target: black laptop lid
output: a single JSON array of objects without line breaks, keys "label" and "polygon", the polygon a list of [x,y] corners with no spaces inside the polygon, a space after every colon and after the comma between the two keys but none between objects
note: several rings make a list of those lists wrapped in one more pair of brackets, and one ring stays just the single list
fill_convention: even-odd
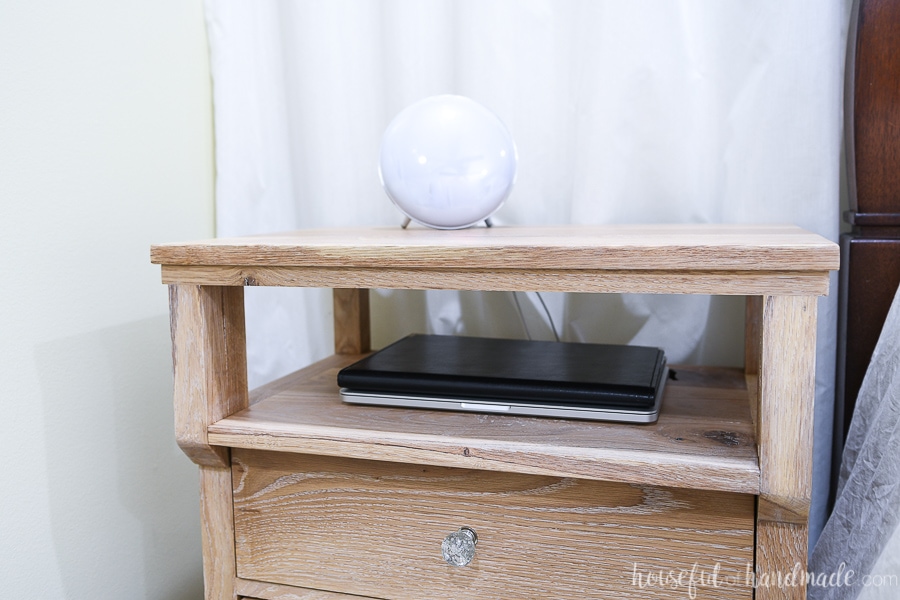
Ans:
[{"label": "black laptop lid", "polygon": [[643,408],[652,406],[664,371],[665,358],[662,350],[652,347],[535,341],[432,335],[411,335],[341,370],[338,375],[338,386],[358,391],[521,402],[560,403],[576,406],[599,406],[613,408]]}]

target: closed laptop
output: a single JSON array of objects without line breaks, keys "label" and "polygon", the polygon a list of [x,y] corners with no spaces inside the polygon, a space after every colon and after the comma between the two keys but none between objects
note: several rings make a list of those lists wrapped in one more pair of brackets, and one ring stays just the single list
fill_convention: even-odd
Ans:
[{"label": "closed laptop", "polygon": [[554,342],[432,335],[410,335],[341,370],[337,376],[346,402],[452,410],[639,422],[652,422],[657,418],[667,371],[662,349],[639,346]]}]

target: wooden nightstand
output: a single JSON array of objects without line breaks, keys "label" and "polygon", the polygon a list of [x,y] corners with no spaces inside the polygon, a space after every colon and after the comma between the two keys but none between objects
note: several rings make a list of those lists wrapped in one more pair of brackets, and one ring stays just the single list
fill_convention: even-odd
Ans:
[{"label": "wooden nightstand", "polygon": [[[802,577],[779,587],[777,577],[806,571],[807,519],[810,495],[817,295],[828,293],[829,271],[839,268],[837,245],[792,226],[691,225],[472,229],[457,231],[382,229],[325,230],[154,246],[150,254],[170,287],[177,439],[184,452],[200,466],[206,598],[343,598],[349,595],[397,598],[685,598],[692,587],[699,598],[752,598],[752,574],[758,574],[757,598],[804,598]],[[679,368],[679,380],[669,383],[657,424],[632,425],[343,405],[339,398],[335,372],[369,350],[368,288],[747,295],[746,369]],[[247,285],[334,287],[335,355],[252,392],[247,391],[242,289]],[[443,537],[465,525],[479,533],[476,557],[467,567],[450,567],[440,556]]]}]

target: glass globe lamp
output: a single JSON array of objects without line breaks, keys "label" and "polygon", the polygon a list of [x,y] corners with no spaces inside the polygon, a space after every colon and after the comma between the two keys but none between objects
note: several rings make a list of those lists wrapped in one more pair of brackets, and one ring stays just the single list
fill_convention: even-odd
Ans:
[{"label": "glass globe lamp", "polygon": [[468,227],[486,219],[498,209],[508,197],[515,181],[518,160],[516,148],[510,132],[495,114],[480,104],[466,97],[453,95],[441,95],[427,98],[409,106],[398,114],[386,129],[382,139],[379,164],[379,174],[384,190],[397,207],[412,220],[427,226],[440,229],[455,229]]}]

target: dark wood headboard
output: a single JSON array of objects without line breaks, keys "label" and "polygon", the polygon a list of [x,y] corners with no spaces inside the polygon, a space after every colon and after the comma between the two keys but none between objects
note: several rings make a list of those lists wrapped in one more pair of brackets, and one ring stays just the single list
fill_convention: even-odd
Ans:
[{"label": "dark wood headboard", "polygon": [[839,296],[838,348],[832,489],[833,498],[842,451],[860,387],[893,297],[900,284],[900,2],[893,0],[859,0],[855,6],[849,32],[845,95],[845,134],[850,208],[843,217],[852,226],[852,231],[841,236],[841,264]]}]

